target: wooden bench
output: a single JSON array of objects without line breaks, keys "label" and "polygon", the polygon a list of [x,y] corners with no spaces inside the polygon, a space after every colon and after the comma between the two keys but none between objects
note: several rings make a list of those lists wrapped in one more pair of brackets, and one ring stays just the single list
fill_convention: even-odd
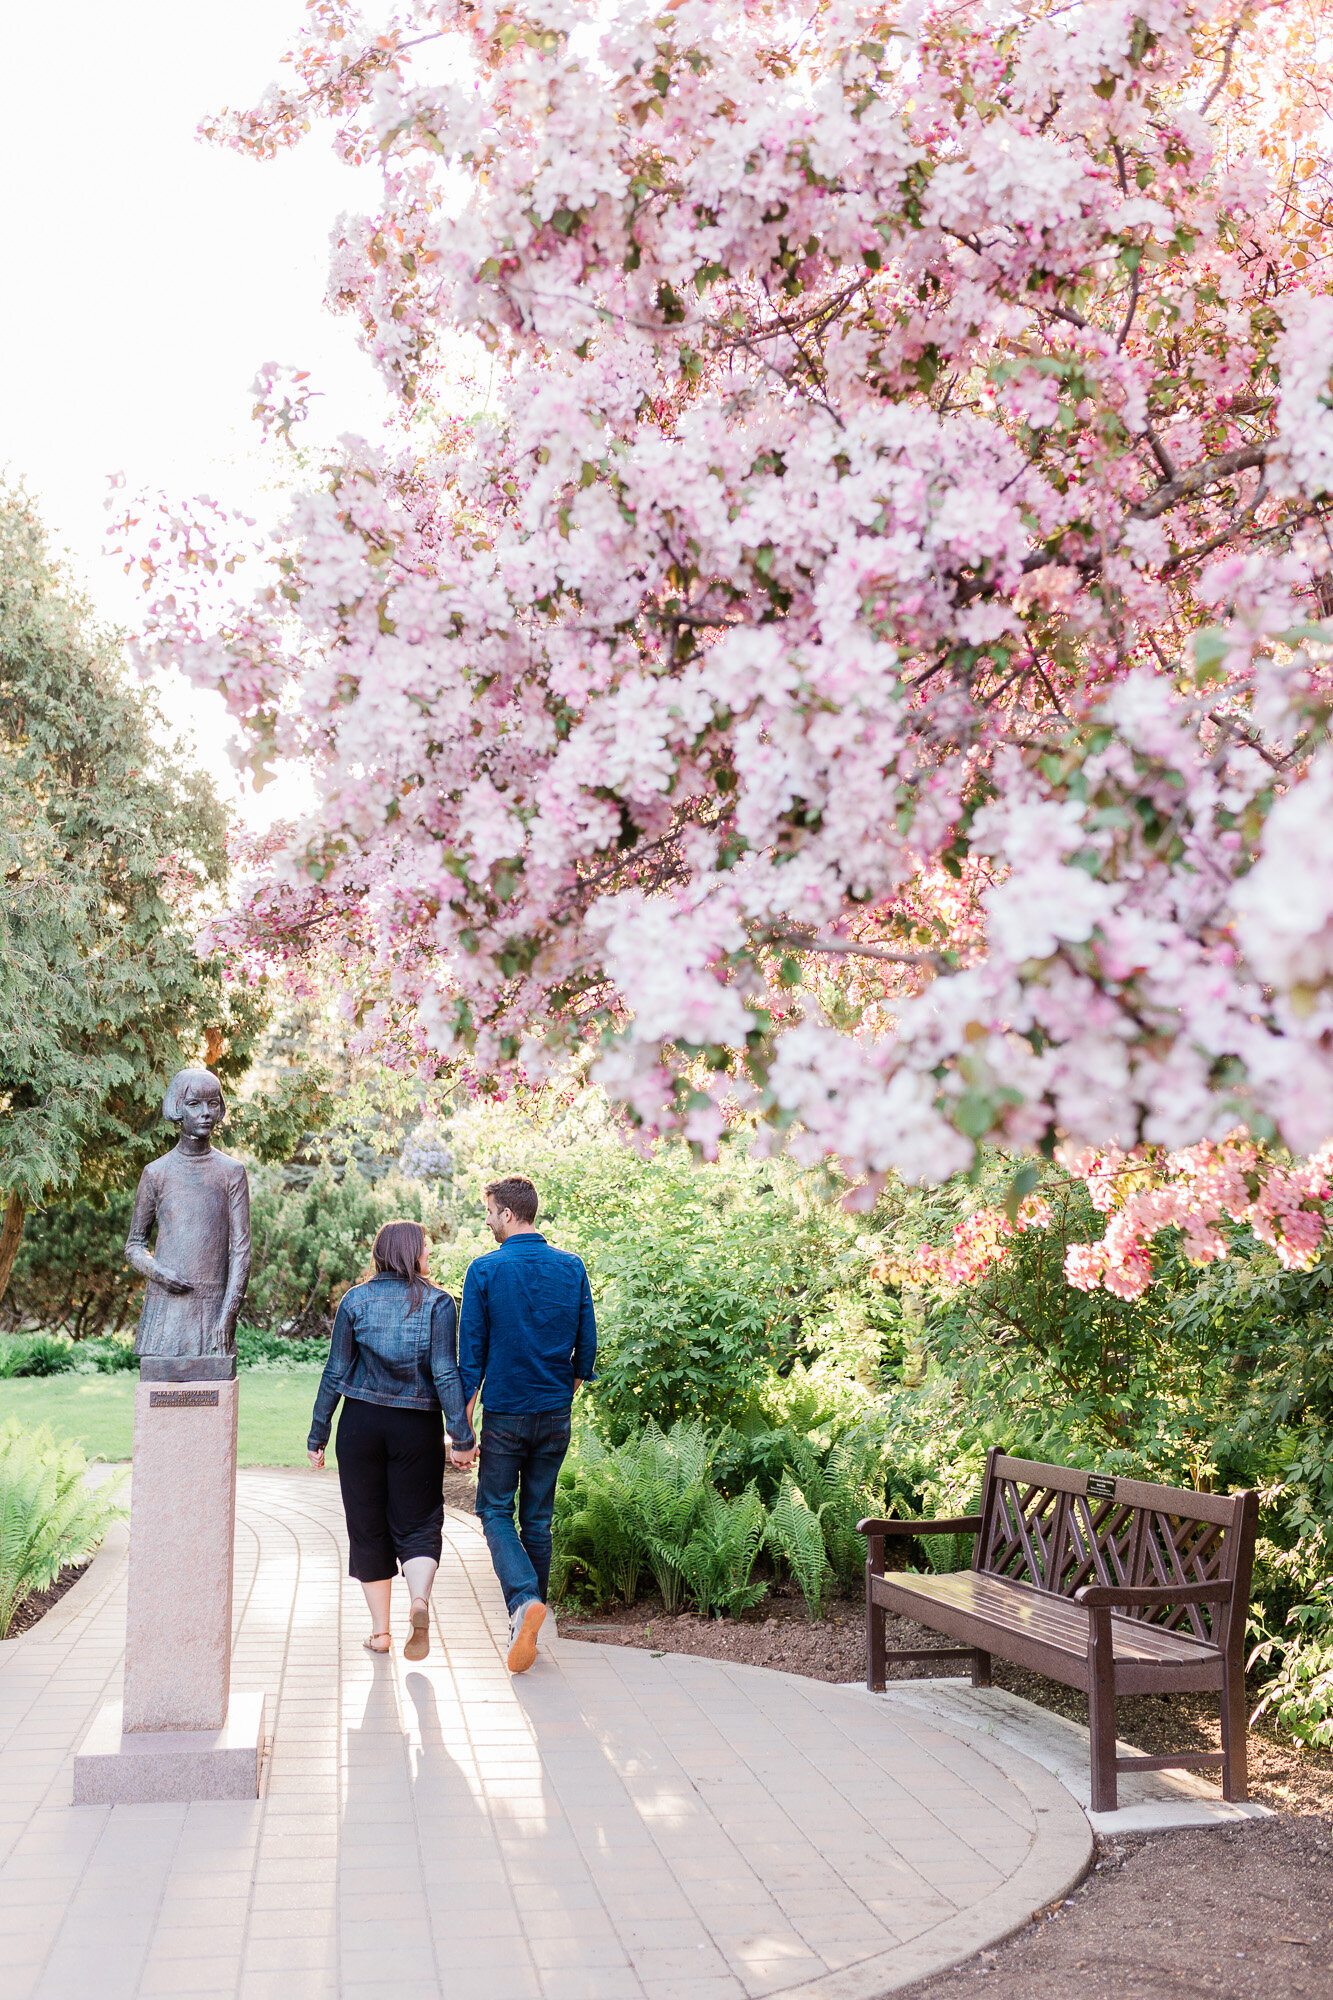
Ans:
[{"label": "wooden bench", "polygon": [[[971,1656],[973,1685],[989,1686],[992,1654],[1087,1692],[1090,1712],[1092,1810],[1115,1811],[1119,1770],[1222,1766],[1224,1799],[1247,1798],[1244,1642],[1258,1503],[1252,1490],[1222,1497],[1020,1460],[993,1449],[988,1453],[980,1515],[925,1522],[867,1519],[858,1524],[869,1543],[866,1570],[867,1686],[883,1691],[887,1660]],[[1125,1757],[1116,1755],[1116,1700],[1122,1695],[1213,1689],[1221,1691],[1221,1752]],[[952,1574],[884,1573],[885,1538],[927,1534],[974,1534],[972,1568]],[[884,1619],[890,1611],[962,1643],[958,1647],[886,1650]]]}]

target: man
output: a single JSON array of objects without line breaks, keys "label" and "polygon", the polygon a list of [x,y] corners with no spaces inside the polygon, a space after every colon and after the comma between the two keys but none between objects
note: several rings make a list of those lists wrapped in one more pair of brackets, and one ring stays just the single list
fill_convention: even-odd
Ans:
[{"label": "man", "polygon": [[532,1182],[523,1175],[508,1175],[485,1188],[485,1218],[499,1248],[469,1266],[463,1288],[459,1335],[459,1364],[470,1422],[479,1390],[485,1389],[476,1508],[510,1615],[509,1670],[520,1674],[532,1665],[546,1606],[552,1548],[551,1526],[558,1473],[570,1443],[572,1397],[583,1382],[594,1379],[596,1329],[588,1277],[580,1258],[551,1247],[535,1226],[539,1198]]}]

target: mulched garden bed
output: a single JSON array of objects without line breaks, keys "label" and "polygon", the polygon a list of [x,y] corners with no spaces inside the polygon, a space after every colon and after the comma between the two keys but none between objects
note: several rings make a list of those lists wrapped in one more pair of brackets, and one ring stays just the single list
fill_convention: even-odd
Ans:
[{"label": "mulched garden bed", "polygon": [[7,1637],[14,1638],[29,1630],[57,1604],[85,1572],[90,1563],[86,1562],[64,1566],[55,1580],[46,1590],[32,1593],[17,1606]]},{"label": "mulched garden bed", "polygon": [[[1333,2000],[1333,1755],[1296,1749],[1263,1722],[1249,1733],[1251,1795],[1282,1817],[1224,1827],[1098,1840],[1095,1869],[1068,1901],[1002,1945],[903,1993],[899,2000],[955,2000],[979,1988],[1001,2000],[1257,2000]],[[820,1624],[811,1624],[800,1596],[777,1591],[745,1617],[717,1621],[665,1614],[660,1603],[594,1614],[560,1613],[559,1630],[568,1637],[762,1666],[833,1682],[860,1681],[864,1674],[863,1606],[859,1599],[836,1600]],[[1118,1705],[1120,1736],[1148,1754],[1220,1745],[1216,1700],[1203,1695],[1129,1697]],[[1087,1726],[1087,1697],[995,1658],[994,1684]],[[889,1646],[940,1643],[907,1621],[888,1619]],[[893,1678],[919,1678],[946,1669],[948,1662],[905,1662],[890,1670]]]},{"label": "mulched garden bed", "polygon": [[1333,1821],[1324,1815],[1290,1815],[1273,1820],[1099,1841],[1094,1871],[1064,1904],[1002,1945],[896,1995],[894,2000],[959,2000],[982,1991],[991,2000],[1186,2000],[1329,2000],[1333,1993]]}]

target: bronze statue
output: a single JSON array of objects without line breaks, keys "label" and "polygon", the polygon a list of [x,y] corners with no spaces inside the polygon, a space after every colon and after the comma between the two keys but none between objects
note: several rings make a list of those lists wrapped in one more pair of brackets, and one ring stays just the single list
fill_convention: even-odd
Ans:
[{"label": "bronze statue", "polygon": [[[222,1373],[221,1366],[205,1368],[200,1357],[232,1358],[227,1373],[234,1369],[235,1327],[247,1285],[251,1259],[247,1175],[239,1162],[211,1147],[211,1133],[226,1115],[218,1079],[208,1070],[190,1068],[175,1075],[163,1101],[163,1118],[181,1126],[177,1146],[145,1168],[138,1186],[126,1252],[128,1263],[148,1280],[134,1351],[149,1364],[142,1373],[177,1373],[152,1363],[200,1361],[190,1373]],[[156,1223],[155,1249],[148,1248],[148,1235]]]}]

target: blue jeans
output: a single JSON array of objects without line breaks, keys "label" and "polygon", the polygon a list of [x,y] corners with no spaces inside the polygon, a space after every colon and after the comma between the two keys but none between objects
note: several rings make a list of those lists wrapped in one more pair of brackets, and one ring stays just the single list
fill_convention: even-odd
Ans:
[{"label": "blue jeans", "polygon": [[[483,1412],[476,1509],[510,1614],[524,1601],[546,1600],[552,1552],[552,1520],[558,1474],[570,1445],[571,1421],[569,1410],[538,1413]],[[519,1523],[515,1528],[515,1498]]]}]

